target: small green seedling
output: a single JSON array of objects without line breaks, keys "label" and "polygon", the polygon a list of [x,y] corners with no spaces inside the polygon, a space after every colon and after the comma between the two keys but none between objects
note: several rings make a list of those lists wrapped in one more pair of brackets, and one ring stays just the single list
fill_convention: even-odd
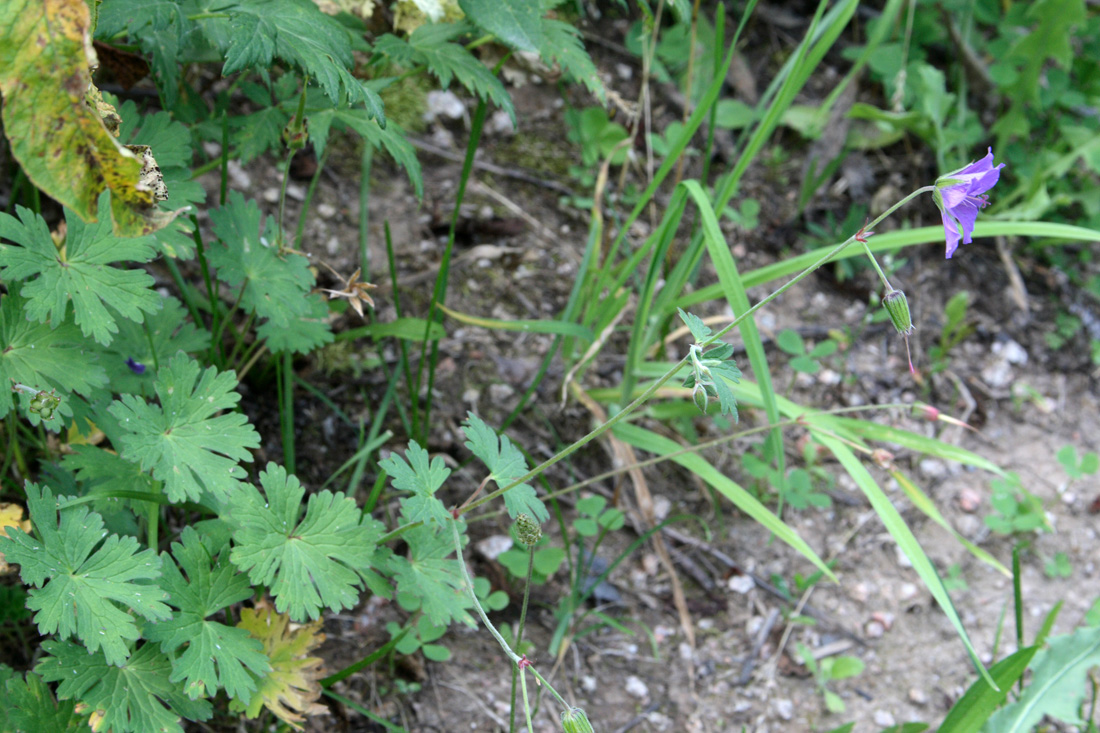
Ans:
[{"label": "small green seedling", "polygon": [[816,684],[824,699],[826,707],[830,713],[841,713],[845,711],[846,707],[840,696],[828,688],[830,682],[841,680],[857,676],[862,673],[865,667],[864,662],[857,657],[849,656],[828,657],[819,661],[814,656],[812,650],[800,643],[796,645],[798,654],[806,666],[812,673]]},{"label": "small green seedling", "polygon": [[1041,500],[1023,487],[1017,474],[1010,472],[1006,478],[993,479],[990,484],[992,489],[991,504],[995,512],[985,516],[985,524],[993,531],[1004,535],[1050,529],[1044,513]]},{"label": "small green seedling", "polygon": [[1079,457],[1076,447],[1072,445],[1065,445],[1056,455],[1057,460],[1062,466],[1071,481],[1080,479],[1086,476],[1095,474],[1100,468],[1100,457],[1094,452],[1089,452]]},{"label": "small green seedling", "polygon": [[1072,575],[1073,569],[1066,552],[1058,552],[1044,565],[1044,573],[1051,578],[1067,578]]},{"label": "small green seedling", "polygon": [[[421,616],[412,630],[399,641],[393,649],[397,652],[404,655],[414,654],[419,649],[430,661],[445,662],[451,658],[451,651],[445,646],[433,643],[446,634],[447,626],[435,626],[426,616]],[[401,633],[403,627],[395,622],[390,622],[385,626],[392,639]]]},{"label": "small green seedling", "polygon": [[780,349],[793,356],[788,365],[795,371],[808,374],[817,374],[821,369],[820,360],[835,353],[839,345],[831,339],[826,339],[815,345],[811,350],[807,351],[805,343],[801,335],[790,329],[785,329],[778,334],[776,342]]}]

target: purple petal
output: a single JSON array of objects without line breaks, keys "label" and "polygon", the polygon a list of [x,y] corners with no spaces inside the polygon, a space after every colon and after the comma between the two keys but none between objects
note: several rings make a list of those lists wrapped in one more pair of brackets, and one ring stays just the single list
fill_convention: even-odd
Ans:
[{"label": "purple petal", "polygon": [[946,258],[950,259],[958,247],[961,236],[958,230],[958,225],[950,216],[946,211],[941,211],[941,217],[945,231],[946,245]]},{"label": "purple petal", "polygon": [[131,370],[134,374],[138,375],[142,375],[146,370],[146,366],[143,364],[134,360],[131,356],[126,360],[126,364]]},{"label": "purple petal", "polygon": [[968,198],[957,206],[950,209],[949,212],[951,216],[957,219],[962,229],[964,243],[969,244],[972,240],[972,234],[976,223],[976,219],[980,208],[979,200],[972,198]]}]

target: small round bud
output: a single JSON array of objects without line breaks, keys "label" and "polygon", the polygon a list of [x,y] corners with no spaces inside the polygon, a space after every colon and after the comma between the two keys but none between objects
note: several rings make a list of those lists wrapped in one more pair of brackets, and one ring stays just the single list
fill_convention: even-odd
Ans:
[{"label": "small round bud", "polygon": [[892,470],[894,466],[893,462],[894,458],[894,454],[884,449],[879,448],[872,451],[872,461],[881,468],[888,470]]},{"label": "small round bud", "polygon": [[706,413],[709,401],[709,397],[705,388],[702,384],[696,383],[693,389],[692,396],[694,404],[704,413]]},{"label": "small round bud", "polygon": [[518,540],[529,547],[536,545],[542,536],[541,526],[537,521],[527,514],[521,513],[515,518],[515,533]]},{"label": "small round bud", "polygon": [[306,145],[309,137],[308,128],[308,120],[302,120],[299,124],[297,116],[294,116],[284,129],[282,135],[283,141],[289,149],[295,151],[303,149]]},{"label": "small round bud", "polygon": [[914,329],[911,319],[909,306],[905,294],[899,290],[890,290],[883,299],[883,305],[887,311],[894,326],[901,335],[909,335]]},{"label": "small round bud", "polygon": [[561,714],[562,725],[565,733],[594,733],[594,729],[588,719],[584,710],[578,707],[572,707]]}]

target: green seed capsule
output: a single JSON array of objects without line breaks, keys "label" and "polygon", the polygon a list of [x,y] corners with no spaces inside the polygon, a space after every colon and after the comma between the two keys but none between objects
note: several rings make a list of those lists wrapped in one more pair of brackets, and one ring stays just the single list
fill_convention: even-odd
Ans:
[{"label": "green seed capsule", "polygon": [[696,384],[693,389],[692,398],[695,405],[704,413],[706,413],[708,405],[709,399],[706,388],[701,384]]},{"label": "green seed capsule", "polygon": [[594,733],[594,730],[583,709],[578,707],[574,707],[562,713],[561,719],[565,733]]},{"label": "green seed capsule", "polygon": [[887,311],[894,326],[901,335],[909,335],[914,329],[906,296],[901,290],[890,290],[883,299],[883,305]]}]

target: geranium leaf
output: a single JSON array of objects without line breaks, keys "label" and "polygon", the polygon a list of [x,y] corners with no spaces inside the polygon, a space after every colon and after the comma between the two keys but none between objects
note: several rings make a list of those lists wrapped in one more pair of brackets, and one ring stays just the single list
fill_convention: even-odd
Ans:
[{"label": "geranium leaf", "polygon": [[89,655],[88,650],[72,642],[44,641],[41,647],[51,655],[38,662],[34,670],[48,682],[58,682],[57,695],[62,700],[76,699],[89,707],[97,721],[93,729],[115,733],[181,733],[180,716],[192,721],[206,720],[212,716],[212,704],[206,700],[191,701],[177,685],[169,681],[171,665],[167,657],[158,651],[155,644],[145,644],[121,667],[110,664],[100,651]]},{"label": "geranium leaf", "polygon": [[[510,484],[528,471],[526,459],[518,448],[505,436],[498,437],[495,431],[472,413],[468,413],[468,417],[463,429],[467,438],[466,446],[489,468],[491,477],[496,484],[500,487]],[[521,512],[533,517],[541,524],[549,519],[549,513],[533,488],[528,484],[520,484],[507,492],[502,496],[509,514],[514,520]]]},{"label": "geranium leaf", "polygon": [[442,485],[450,474],[441,458],[437,457],[429,463],[429,454],[414,441],[411,440],[405,453],[408,463],[403,460],[395,452],[378,463],[391,478],[393,487],[399,490],[412,492],[412,495],[401,499],[402,513],[408,522],[421,521],[443,525],[452,519],[451,514],[434,494]]},{"label": "geranium leaf", "polygon": [[239,485],[245,474],[238,462],[253,460],[249,448],[259,447],[259,437],[244,415],[233,412],[216,416],[218,412],[235,407],[241,396],[233,390],[237,383],[233,372],[219,372],[213,366],[203,371],[195,361],[184,355],[177,355],[161,371],[153,385],[160,402],[159,406],[151,405],[139,397],[127,394],[108,409],[127,434],[120,438],[121,456],[138,463],[164,483],[169,501],[199,500],[204,489],[223,499]]},{"label": "geranium leaf", "polygon": [[76,635],[93,654],[101,649],[107,664],[122,664],[130,654],[127,642],[138,639],[140,634],[134,618],[124,607],[149,620],[166,619],[172,614],[164,602],[168,595],[151,581],[161,575],[161,561],[151,549],[140,551],[136,538],[107,534],[102,517],[82,505],[60,510],[51,490],[29,482],[26,486],[27,503],[37,539],[14,527],[6,528],[7,537],[0,536],[0,549],[9,563],[19,563],[22,580],[33,587],[29,594],[28,608],[36,612],[34,619],[42,634],[57,634],[62,640]]},{"label": "geranium leaf", "polygon": [[274,463],[270,463],[260,477],[266,499],[254,486],[246,485],[231,497],[229,516],[239,527],[233,536],[235,546],[230,556],[233,563],[248,574],[252,584],[269,586],[276,600],[276,609],[281,613],[286,611],[295,622],[318,618],[323,607],[336,611],[356,605],[364,580],[373,573],[371,565],[376,543],[383,533],[383,524],[363,513],[350,497],[325,490],[311,496],[302,517],[302,502],[305,492],[298,479]]},{"label": "geranium leaf", "polygon": [[316,703],[321,694],[320,680],[322,659],[306,655],[322,643],[325,637],[320,631],[322,624],[321,619],[288,631],[289,616],[277,613],[266,603],[254,609],[243,609],[239,626],[261,642],[264,654],[270,659],[272,670],[260,681],[258,693],[247,707],[248,717],[255,718],[264,706],[282,720],[299,729],[305,715],[325,714],[327,707]]},{"label": "geranium leaf", "polygon": [[399,594],[407,594],[419,600],[421,610],[434,626],[448,626],[452,620],[460,620],[472,626],[474,622],[465,609],[471,605],[464,580],[456,563],[460,561],[450,557],[454,550],[451,529],[445,526],[441,528],[426,525],[422,525],[406,532],[405,538],[409,548],[408,557],[395,556],[390,561]]},{"label": "geranium leaf", "polygon": [[169,655],[186,645],[179,657],[175,659],[170,682],[181,682],[188,696],[193,699],[214,695],[218,688],[224,688],[227,694],[247,705],[256,689],[256,679],[270,671],[270,665],[258,642],[242,629],[228,626],[208,618],[224,608],[251,597],[254,593],[247,579],[228,563],[220,560],[216,564],[195,530],[187,526],[181,536],[181,542],[172,544],[172,555],[162,553],[164,573],[161,584],[171,595],[170,604],[180,609],[171,619],[147,625],[145,629],[146,638],[161,644],[162,651]]}]

